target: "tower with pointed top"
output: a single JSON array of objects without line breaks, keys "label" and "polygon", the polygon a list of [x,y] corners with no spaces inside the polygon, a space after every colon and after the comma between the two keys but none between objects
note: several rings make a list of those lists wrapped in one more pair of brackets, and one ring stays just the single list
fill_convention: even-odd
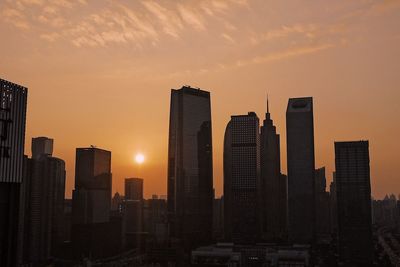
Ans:
[{"label": "tower with pointed top", "polygon": [[262,213],[262,218],[263,236],[265,240],[274,242],[281,241],[286,238],[286,224],[287,202],[286,185],[285,176],[281,175],[280,156],[280,136],[277,132],[269,111],[269,101],[268,94],[266,103],[267,107],[265,118],[261,127],[260,143],[261,167]]}]

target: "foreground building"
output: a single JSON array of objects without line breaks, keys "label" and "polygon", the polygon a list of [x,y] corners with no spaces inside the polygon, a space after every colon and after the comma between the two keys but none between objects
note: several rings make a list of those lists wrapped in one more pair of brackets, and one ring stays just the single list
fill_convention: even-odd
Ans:
[{"label": "foreground building", "polygon": [[226,128],[224,142],[224,224],[225,238],[235,242],[246,243],[250,243],[254,242],[260,238],[261,230],[261,205],[260,200],[261,196],[260,167],[260,148],[259,119],[254,112],[249,112],[248,115],[243,115],[231,116],[231,119]]},{"label": "foreground building", "polygon": [[18,225],[23,215],[19,208],[21,183],[23,182],[24,173],[24,153],[25,133],[27,98],[28,91],[25,87],[0,79],[0,266],[8,267],[17,265],[17,256],[20,252],[20,248],[17,247],[18,243]]},{"label": "foreground building", "polygon": [[212,158],[211,108],[210,99],[210,93],[199,89],[184,86],[180,89],[171,89],[171,97],[169,131],[168,162],[168,208],[170,227],[170,236],[181,240],[186,248],[190,248],[199,244],[206,244],[211,240],[212,234],[213,177]]},{"label": "foreground building", "polygon": [[338,227],[339,256],[341,260],[353,266],[365,266],[372,263],[373,247],[372,239],[371,204],[370,170],[369,161],[369,145],[368,141],[356,141],[354,142],[335,142],[336,189],[337,203]]},{"label": "foreground building", "polygon": [[289,224],[289,236],[291,242],[298,243],[310,243],[314,241],[315,227],[315,202],[314,173],[315,167],[314,144],[313,104],[312,97],[306,97],[304,98],[293,98],[289,99],[286,115],[287,141],[287,156],[288,178],[288,202]]}]

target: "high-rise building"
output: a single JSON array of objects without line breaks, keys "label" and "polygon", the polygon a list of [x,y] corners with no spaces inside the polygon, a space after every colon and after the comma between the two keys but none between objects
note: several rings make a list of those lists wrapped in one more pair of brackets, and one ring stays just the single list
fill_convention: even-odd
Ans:
[{"label": "high-rise building", "polygon": [[77,148],[76,151],[75,178],[75,188],[73,191],[73,216],[72,220],[73,224],[86,224],[108,222],[109,220],[109,214],[111,207],[111,185],[112,181],[111,166],[111,152],[94,147],[88,148]]},{"label": "high-rise building", "polygon": [[330,205],[331,207],[330,198],[330,194],[326,190],[326,182],[325,167],[315,169],[315,206],[316,218],[315,225],[316,241],[320,243],[329,243],[331,235],[331,221],[330,214],[331,216]]},{"label": "high-rise building", "polygon": [[32,140],[32,157],[33,159],[37,159],[42,156],[44,155],[48,155],[51,156],[53,152],[53,143],[54,143],[53,139],[52,139],[45,137],[37,137]]},{"label": "high-rise building", "polygon": [[125,247],[130,248],[137,247],[141,244],[143,228],[143,179],[137,178],[125,178],[125,198],[122,205],[123,209],[124,236],[125,240]]},{"label": "high-rise building", "polygon": [[261,127],[260,144],[261,154],[261,168],[262,212],[262,218],[263,236],[265,240],[272,241],[279,241],[285,238],[286,233],[285,229],[287,225],[281,225],[281,216],[286,215],[287,196],[285,188],[281,188],[281,181],[280,148],[280,137],[274,125],[269,112],[269,104],[267,98],[267,111],[266,116]]},{"label": "high-rise building", "polygon": [[337,201],[339,256],[341,260],[353,266],[366,266],[372,263],[373,247],[372,239],[371,204],[370,170],[369,159],[369,145],[368,141],[355,141],[351,142],[335,142],[336,189]]},{"label": "high-rise building", "polygon": [[87,256],[94,258],[102,258],[114,255],[120,251],[122,240],[121,219],[117,216],[114,221],[110,216],[111,204],[111,186],[112,182],[111,165],[111,152],[93,146],[88,148],[77,148],[76,153],[75,178],[75,189],[73,190],[72,211],[72,228],[71,235],[76,257]]},{"label": "high-rise building", "polygon": [[28,91],[25,87],[0,79],[0,266],[8,267],[9,266],[17,266],[18,234],[19,215],[23,215],[19,208],[20,196],[20,189],[24,174],[24,154],[25,132],[26,117],[27,97]]},{"label": "high-rise building", "polygon": [[139,178],[126,178],[125,181],[125,199],[128,200],[143,200],[143,179]]},{"label": "high-rise building", "polygon": [[27,174],[24,183],[24,207],[25,212],[24,227],[24,240],[25,244],[24,248],[23,257],[24,263],[37,264],[43,264],[52,257],[56,255],[57,248],[61,245],[64,240],[64,205],[65,183],[65,162],[58,158],[52,156],[53,150],[53,140],[45,137],[32,138],[32,159],[29,159]]},{"label": "high-rise building", "polygon": [[260,184],[260,148],[259,119],[254,112],[249,112],[248,115],[231,116],[231,119],[226,128],[224,143],[224,214],[225,225],[224,230],[226,239],[241,243],[254,242],[260,238],[261,230],[261,214],[260,199],[261,195]]},{"label": "high-rise building", "polygon": [[170,235],[181,240],[186,248],[209,242],[212,236],[212,220],[213,186],[212,147],[211,114],[210,93],[199,89],[184,86],[180,89],[171,89],[171,97],[169,131],[168,166],[168,209],[170,225]]},{"label": "high-rise building", "polygon": [[314,196],[314,173],[315,167],[314,144],[313,107],[313,101],[311,97],[293,98],[289,99],[286,115],[287,133],[287,157],[288,179],[288,203],[289,225],[289,237],[292,242],[299,243],[308,243],[313,242],[314,238],[315,213]]}]

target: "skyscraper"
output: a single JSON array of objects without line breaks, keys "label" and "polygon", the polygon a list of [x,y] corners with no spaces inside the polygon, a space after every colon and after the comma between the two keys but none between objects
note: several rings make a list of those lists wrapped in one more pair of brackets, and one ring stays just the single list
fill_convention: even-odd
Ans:
[{"label": "skyscraper", "polygon": [[24,255],[24,262],[34,264],[42,264],[55,255],[57,247],[64,241],[63,231],[64,229],[64,205],[65,183],[65,162],[58,158],[52,156],[53,150],[53,140],[46,137],[32,138],[32,159],[29,159],[28,171],[24,183],[25,218],[24,233],[25,248]]},{"label": "skyscraper", "polygon": [[211,240],[212,232],[212,212],[213,188],[211,114],[210,93],[199,89],[184,86],[180,89],[171,89],[171,96],[168,157],[168,208],[171,236],[181,239],[187,248],[202,243],[207,243]]},{"label": "skyscraper", "polygon": [[326,190],[326,182],[325,167],[315,169],[315,210],[316,216],[315,225],[316,241],[319,242],[327,243],[330,241],[331,233],[331,221],[330,214],[331,216],[330,207],[330,194]]},{"label": "skyscraper", "polygon": [[28,88],[0,79],[0,266],[15,266],[17,262],[18,218],[20,212],[19,208],[20,188],[24,174],[24,154],[25,132],[27,98]]},{"label": "skyscraper", "polygon": [[128,200],[143,200],[143,179],[137,178],[126,178],[125,181],[125,199]]},{"label": "skyscraper", "polygon": [[125,198],[123,202],[123,214],[125,246],[128,248],[139,247],[141,242],[141,235],[143,231],[143,179],[137,178],[125,178]]},{"label": "skyscraper", "polygon": [[111,205],[111,185],[112,181],[111,166],[111,152],[94,147],[88,148],[76,148],[76,154],[75,177],[75,188],[73,191],[73,219],[73,224],[84,224],[108,222]]},{"label": "skyscraper", "polygon": [[259,119],[254,112],[249,112],[248,115],[231,116],[231,119],[226,128],[224,143],[224,193],[225,225],[224,229],[226,239],[236,242],[254,242],[260,238],[261,231],[260,182],[260,148]]},{"label": "skyscraper", "polygon": [[75,178],[75,189],[73,190],[72,209],[72,242],[77,257],[84,255],[94,258],[101,258],[110,256],[118,252],[121,245],[121,220],[114,222],[110,220],[111,200],[111,186],[112,182],[111,165],[111,152],[93,146],[88,148],[77,148],[76,153]]},{"label": "skyscraper", "polygon": [[286,189],[281,187],[281,180],[284,179],[281,175],[280,154],[280,137],[277,133],[269,112],[269,104],[267,98],[267,112],[261,128],[260,142],[261,156],[261,172],[262,208],[263,214],[262,218],[263,234],[264,239],[270,241],[275,241],[282,240],[285,236],[285,232],[286,224],[282,225],[281,216],[286,216],[286,197],[287,199]]},{"label": "skyscraper", "polygon": [[370,171],[369,160],[369,145],[368,141],[355,141],[353,142],[335,142],[336,189],[338,222],[339,252],[339,256],[341,260],[354,266],[366,266],[372,262],[373,248],[372,240],[371,203]]},{"label": "skyscraper", "polygon": [[311,97],[293,98],[289,99],[286,115],[287,141],[287,156],[288,178],[288,202],[289,224],[289,236],[291,241],[297,243],[309,243],[313,241],[314,237],[315,211],[314,198],[314,171],[315,167],[314,144],[313,107],[313,101]]}]

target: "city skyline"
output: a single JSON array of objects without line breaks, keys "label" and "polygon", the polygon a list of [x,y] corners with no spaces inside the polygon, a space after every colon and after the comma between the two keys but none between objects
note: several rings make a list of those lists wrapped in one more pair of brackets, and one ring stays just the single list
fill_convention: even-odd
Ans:
[{"label": "city skyline", "polygon": [[[274,122],[281,137],[281,155],[282,173],[287,173],[286,150],[285,105],[289,97],[313,96],[315,109],[315,146],[316,168],[326,166],[327,184],[331,181],[334,168],[334,141],[370,139],[372,195],[380,199],[387,193],[399,194],[395,190],[400,187],[396,158],[399,145],[390,141],[396,138],[399,128],[395,122],[400,111],[398,103],[400,79],[398,75],[400,35],[398,27],[400,5],[397,1],[367,2],[359,0],[351,3],[341,2],[325,4],[321,0],[309,4],[281,2],[263,6],[260,1],[232,1],[231,5],[210,4],[207,14],[202,3],[158,4],[154,2],[138,2],[136,7],[125,4],[116,6],[109,3],[60,5],[61,1],[40,5],[43,1],[22,1],[23,8],[12,1],[0,1],[1,17],[0,32],[8,37],[0,46],[3,51],[16,51],[2,54],[1,78],[30,87],[28,107],[25,151],[29,151],[31,137],[47,136],[55,140],[55,155],[66,161],[67,175],[66,196],[70,198],[73,187],[75,148],[96,145],[112,151],[113,191],[123,192],[124,177],[140,176],[146,181],[145,196],[149,198],[154,192],[166,196],[169,89],[187,84],[211,91],[214,149],[214,183],[217,195],[222,193],[222,157],[224,128],[231,114],[243,114],[253,110],[260,116],[265,113],[265,91],[269,93]],[[143,47],[134,47],[132,40],[118,43],[115,36],[104,36],[104,45],[87,42],[89,33],[72,31],[82,25],[92,26],[94,33],[114,32],[104,24],[95,24],[96,15],[106,21],[110,19],[109,14],[117,14],[129,24],[126,29],[132,29],[127,11],[146,14],[149,18],[157,11],[168,14],[164,22],[156,20],[152,22],[144,16],[137,17],[144,29],[153,29],[137,42]],[[134,154],[140,151],[146,155],[147,160],[139,170],[133,161]],[[58,12],[59,21],[52,17],[51,12]],[[80,33],[72,39],[67,35]],[[239,11],[242,18],[235,18]],[[70,22],[61,21],[67,17]],[[19,19],[11,20],[10,15]],[[158,29],[159,23],[165,26]],[[284,11],[287,16],[280,16]]]}]

